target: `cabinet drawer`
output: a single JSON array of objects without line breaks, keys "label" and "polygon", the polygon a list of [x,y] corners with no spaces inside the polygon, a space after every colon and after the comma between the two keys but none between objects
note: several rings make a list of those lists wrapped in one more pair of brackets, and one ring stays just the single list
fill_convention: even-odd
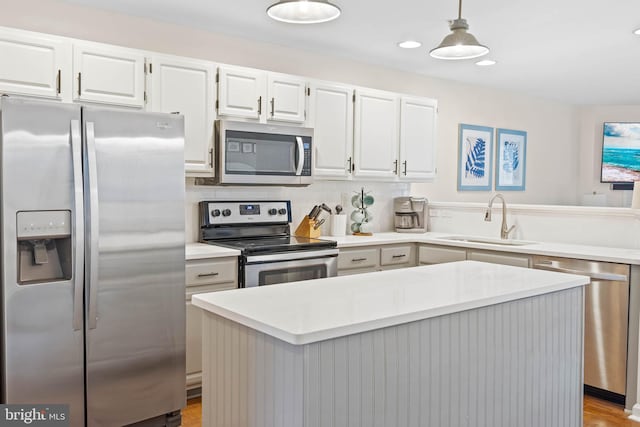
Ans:
[{"label": "cabinet drawer", "polygon": [[227,282],[237,282],[237,259],[224,261],[200,260],[188,261],[186,265],[186,286],[194,286]]},{"label": "cabinet drawer", "polygon": [[419,247],[418,264],[424,265],[425,264],[433,264],[467,260],[466,259],[466,250],[462,249],[457,249],[426,246]]},{"label": "cabinet drawer", "polygon": [[397,247],[381,248],[381,260],[380,262],[382,266],[390,265],[405,264],[412,262],[411,255],[411,246],[400,246],[402,247]]},{"label": "cabinet drawer", "polygon": [[368,268],[376,267],[378,264],[378,249],[364,249],[360,250],[339,251],[338,259],[338,269],[341,270],[341,269]]},{"label": "cabinet drawer", "polygon": [[237,289],[238,285],[237,281],[222,282],[224,283],[203,285],[199,286],[190,286],[186,288],[186,301],[190,302],[192,296],[197,294],[204,293],[220,291],[233,289]]},{"label": "cabinet drawer", "polygon": [[478,252],[470,251],[468,259],[471,260],[490,263],[494,263],[498,264],[515,266],[527,268],[529,267],[529,256],[506,255],[493,253],[482,252]]}]

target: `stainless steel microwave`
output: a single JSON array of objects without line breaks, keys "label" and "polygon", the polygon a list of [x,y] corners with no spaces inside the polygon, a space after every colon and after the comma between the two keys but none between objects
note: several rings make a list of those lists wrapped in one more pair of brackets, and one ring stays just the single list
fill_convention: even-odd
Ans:
[{"label": "stainless steel microwave", "polygon": [[284,126],[221,120],[215,122],[216,132],[216,182],[223,184],[252,185],[283,185],[300,186],[312,184],[312,158],[313,130],[309,128]]}]

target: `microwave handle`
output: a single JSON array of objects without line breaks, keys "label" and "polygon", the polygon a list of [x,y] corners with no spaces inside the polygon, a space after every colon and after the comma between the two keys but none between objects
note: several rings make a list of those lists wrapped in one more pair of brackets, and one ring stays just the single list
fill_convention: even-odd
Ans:
[{"label": "microwave handle", "polygon": [[304,150],[302,138],[300,136],[296,136],[296,140],[298,149],[298,156],[297,163],[296,176],[301,176],[304,162]]}]

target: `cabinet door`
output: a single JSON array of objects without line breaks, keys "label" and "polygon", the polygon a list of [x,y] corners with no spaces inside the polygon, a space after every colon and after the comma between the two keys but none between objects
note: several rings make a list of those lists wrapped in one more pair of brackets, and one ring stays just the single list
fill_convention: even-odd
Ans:
[{"label": "cabinet door", "polygon": [[525,255],[517,255],[498,253],[479,251],[469,251],[467,259],[476,261],[521,267],[528,268],[530,265],[530,257]]},{"label": "cabinet door", "polygon": [[348,274],[347,270],[356,270],[359,272],[363,272],[376,271],[379,266],[379,248],[367,248],[365,249],[340,249],[338,257],[338,271],[339,275]]},{"label": "cabinet door", "polygon": [[430,246],[420,246],[418,254],[418,264],[423,265],[462,261],[466,260],[466,250],[457,248],[436,247]]},{"label": "cabinet door", "polygon": [[74,45],[73,67],[74,71],[74,100],[143,108],[145,104],[145,56],[143,52],[125,48],[99,44],[79,43]]},{"label": "cabinet door", "polygon": [[337,85],[311,82],[310,86],[309,115],[308,126],[314,129],[313,144],[315,148],[314,154],[314,176],[318,178],[327,177],[348,179],[351,175],[353,144],[353,88]]},{"label": "cabinet door", "polygon": [[214,82],[215,66],[211,62],[157,55],[152,58],[151,69],[151,103],[153,111],[169,113],[176,112],[184,115],[185,127],[185,167],[187,174],[194,176],[213,176],[213,132],[215,116],[215,86]]},{"label": "cabinet door", "polygon": [[71,52],[70,43],[61,39],[40,34],[8,29],[0,29],[0,89],[0,93],[9,94],[16,94],[63,100],[69,100],[71,90],[69,86],[71,73]]},{"label": "cabinet door", "polygon": [[306,119],[306,81],[298,77],[273,73],[269,73],[268,78],[267,93],[267,97],[269,101],[267,120],[299,123],[304,123]]},{"label": "cabinet door", "polygon": [[400,166],[399,177],[403,180],[418,181],[433,178],[435,174],[435,153],[436,131],[437,101],[424,98],[418,98],[402,97],[400,111]]},{"label": "cabinet door", "polygon": [[219,67],[218,76],[218,114],[221,116],[239,117],[253,119],[259,119],[262,114],[264,101],[263,98],[265,83],[265,73],[261,71],[236,67],[225,67]]},{"label": "cabinet door", "polygon": [[416,265],[415,258],[415,245],[411,244],[399,246],[394,245],[390,246],[385,246],[380,249],[380,264],[384,270],[395,268],[404,268],[411,267]]},{"label": "cabinet door", "polygon": [[398,150],[399,134],[398,130],[399,112],[399,105],[397,96],[392,93],[369,90],[357,90],[355,102],[354,154],[355,160],[354,176],[363,177],[395,179],[398,165]]},{"label": "cabinet door", "polygon": [[202,367],[202,330],[201,309],[192,305],[191,300],[192,296],[199,293],[219,291],[237,288],[237,282],[231,282],[224,284],[220,284],[212,286],[202,286],[187,288],[186,301],[186,379],[187,390],[201,385]]}]

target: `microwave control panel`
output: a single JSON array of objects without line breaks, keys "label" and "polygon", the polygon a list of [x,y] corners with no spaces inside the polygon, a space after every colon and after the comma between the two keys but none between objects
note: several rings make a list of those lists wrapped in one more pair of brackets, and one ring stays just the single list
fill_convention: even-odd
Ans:
[{"label": "microwave control panel", "polygon": [[304,153],[303,160],[303,165],[301,173],[302,176],[311,176],[311,161],[312,163],[311,154],[312,151],[311,146],[311,137],[302,137],[303,143],[303,149]]}]

